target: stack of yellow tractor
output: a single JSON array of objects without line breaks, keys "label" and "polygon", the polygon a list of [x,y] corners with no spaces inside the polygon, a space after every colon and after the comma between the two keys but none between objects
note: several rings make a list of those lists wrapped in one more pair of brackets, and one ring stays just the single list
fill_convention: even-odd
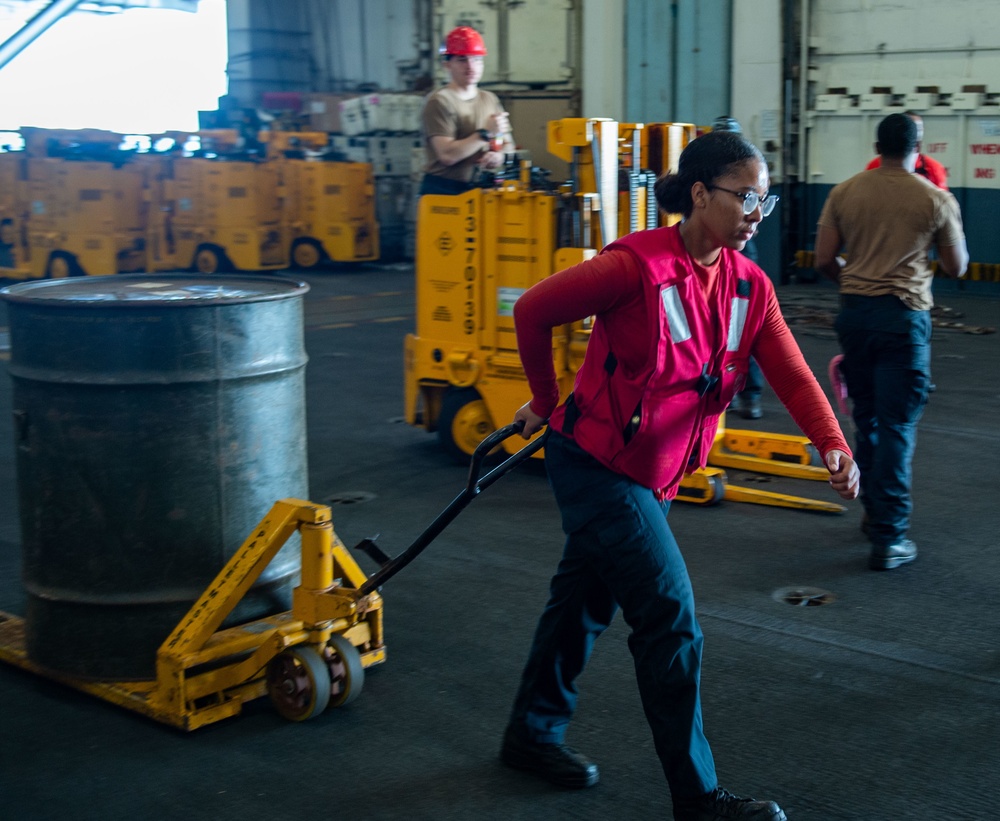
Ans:
[{"label": "stack of yellow tractor", "polygon": [[[261,132],[252,152],[235,130],[221,130],[163,136],[170,148],[164,151],[121,150],[123,135],[94,130],[70,131],[23,129],[24,150],[0,152],[0,276],[13,279],[43,278],[191,269],[203,273],[273,270],[291,267],[312,268],[327,262],[352,262],[378,259],[379,235],[375,212],[375,189],[371,164],[339,161],[327,150],[328,134],[307,132]],[[195,136],[196,152],[183,150]]]}]

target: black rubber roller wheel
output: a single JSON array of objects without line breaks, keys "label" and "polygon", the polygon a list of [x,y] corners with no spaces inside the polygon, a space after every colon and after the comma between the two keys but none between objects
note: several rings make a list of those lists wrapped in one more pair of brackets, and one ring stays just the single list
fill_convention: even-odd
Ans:
[{"label": "black rubber roller wheel", "polygon": [[277,712],[290,721],[303,721],[315,717],[324,711],[329,704],[331,693],[331,677],[327,660],[313,648],[303,646],[286,650],[274,657],[268,665],[266,679],[268,694]]}]

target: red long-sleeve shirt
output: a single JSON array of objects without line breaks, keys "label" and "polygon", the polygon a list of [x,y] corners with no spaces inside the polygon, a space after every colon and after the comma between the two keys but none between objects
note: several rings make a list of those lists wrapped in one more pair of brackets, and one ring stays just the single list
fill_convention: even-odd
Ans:
[{"label": "red long-sleeve shirt", "polygon": [[[619,365],[634,373],[644,369],[649,350],[645,302],[643,298],[640,263],[632,254],[622,250],[612,250],[555,274],[538,283],[517,300],[514,312],[519,352],[532,394],[531,409],[546,419],[560,402],[552,354],[552,329],[592,315],[600,315],[614,344]],[[768,289],[765,323],[751,349],[769,383],[796,423],[824,457],[832,448],[851,454],[835,415],[782,316],[773,288]],[[718,265],[707,268],[694,266],[706,292],[714,288]]]},{"label": "red long-sleeve shirt", "polygon": [[[941,163],[933,158],[923,154],[918,154],[916,165],[914,172],[923,176],[940,189],[948,191],[947,180],[947,170]],[[866,165],[866,170],[871,170],[881,166],[881,156],[876,156]]]}]

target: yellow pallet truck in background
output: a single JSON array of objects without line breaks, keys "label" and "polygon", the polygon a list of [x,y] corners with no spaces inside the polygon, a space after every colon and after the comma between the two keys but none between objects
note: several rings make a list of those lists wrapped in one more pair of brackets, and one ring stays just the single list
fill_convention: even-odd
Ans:
[{"label": "yellow pallet truck in background", "polygon": [[[607,241],[628,232],[676,222],[676,215],[661,215],[655,207],[647,165],[655,167],[657,174],[676,169],[678,155],[697,132],[692,124],[624,124],[604,119],[569,118],[548,123],[548,151],[571,165],[570,179],[562,185],[550,185],[523,163],[516,178],[500,180],[493,188],[478,188],[453,196],[425,195],[419,200],[416,272],[416,329],[404,341],[404,415],[408,423],[436,433],[444,449],[459,462],[468,458],[478,443],[530,397],[517,349],[513,317],[513,303],[527,289],[548,276],[595,255]],[[827,512],[843,512],[843,505],[729,485],[724,466],[818,481],[829,478],[806,438],[726,429],[722,422],[707,467],[683,478],[678,500],[711,505],[723,499]],[[584,321],[553,330],[553,355],[561,402],[568,396],[586,351],[591,322]]]},{"label": "yellow pallet truck in background", "polygon": [[[365,669],[386,660],[380,587],[420,554],[475,497],[544,446],[544,433],[483,476],[486,456],[505,440],[520,432],[523,425],[511,425],[494,432],[473,452],[466,487],[404,552],[391,559],[369,538],[354,547],[365,552],[381,566],[368,578],[333,530],[330,507],[296,499],[283,499],[275,504],[156,651],[156,679],[139,681],[93,681],[52,671],[30,661],[25,646],[25,621],[16,615],[0,612],[0,660],[184,730],[192,730],[240,713],[244,704],[267,694],[280,715],[295,722],[313,718],[330,706],[341,706],[354,700],[362,691]],[[222,630],[218,629],[295,530],[301,534],[301,583],[293,591],[292,610]]]},{"label": "yellow pallet truck in background", "polygon": [[724,500],[827,513],[843,513],[847,508],[838,503],[730,484],[725,467],[761,474],[797,479],[827,482],[830,476],[813,445],[806,437],[785,434],[725,428],[725,414],[721,417],[714,442],[708,457],[708,466],[685,477],[678,492],[677,500],[709,505]]}]

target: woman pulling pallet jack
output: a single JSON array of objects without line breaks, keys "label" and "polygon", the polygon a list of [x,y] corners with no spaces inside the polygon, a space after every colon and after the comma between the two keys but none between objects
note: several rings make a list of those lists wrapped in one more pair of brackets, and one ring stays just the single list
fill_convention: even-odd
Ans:
[{"label": "woman pulling pallet jack", "polygon": [[[654,192],[664,212],[684,214],[680,225],[638,232],[610,244],[599,256],[544,279],[519,298],[514,310],[518,347],[533,396],[514,416],[529,437],[552,415],[545,460],[568,540],[532,645],[501,750],[502,761],[564,787],[589,787],[598,781],[598,766],[563,743],[578,698],[575,682],[587,661],[594,643],[621,607],[632,632],[630,639],[642,701],[670,789],[677,821],[787,818],[775,802],[740,798],[719,787],[710,745],[703,734],[699,687],[703,638],[684,561],[664,516],[685,472],[705,466],[720,416],[745,381],[749,358],[755,355],[774,390],[822,454],[833,487],[845,500],[857,497],[859,474],[837,420],[783,319],[768,276],[739,252],[774,205],[765,161],[757,148],[734,133],[712,132],[690,142],[681,155],[677,173],[661,177]],[[560,406],[552,354],[552,329],[591,315],[595,318],[584,361],[569,399]]]}]

